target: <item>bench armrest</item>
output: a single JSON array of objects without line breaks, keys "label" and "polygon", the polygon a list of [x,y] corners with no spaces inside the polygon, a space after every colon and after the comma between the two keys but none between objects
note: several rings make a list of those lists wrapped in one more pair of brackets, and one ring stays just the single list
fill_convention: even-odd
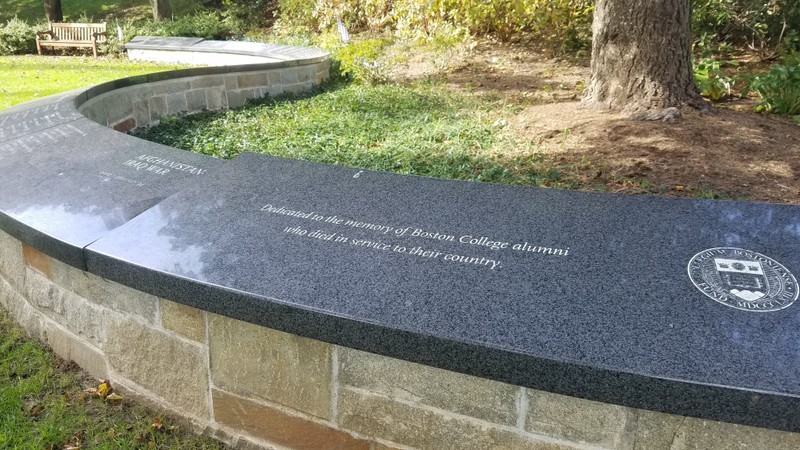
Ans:
[{"label": "bench armrest", "polygon": [[96,32],[92,34],[92,35],[95,39],[101,36],[105,36],[108,37],[108,32]]},{"label": "bench armrest", "polygon": [[44,31],[37,31],[36,33],[37,37],[42,37],[45,35],[50,35],[52,39],[53,37],[54,39],[54,34],[52,30],[48,30]]}]

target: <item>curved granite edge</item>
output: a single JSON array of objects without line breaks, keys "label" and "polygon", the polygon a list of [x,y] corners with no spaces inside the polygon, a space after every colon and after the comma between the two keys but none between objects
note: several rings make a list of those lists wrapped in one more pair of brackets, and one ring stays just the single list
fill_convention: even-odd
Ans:
[{"label": "curved granite edge", "polygon": [[207,40],[200,38],[181,38],[142,36],[137,36],[125,45],[130,58],[151,61],[164,61],[190,63],[197,63],[207,65],[234,65],[263,62],[283,62],[294,65],[300,65],[320,62],[328,58],[328,53],[320,49],[268,43]]},{"label": "curved granite edge", "polygon": [[[25,243],[66,263],[139,290],[211,312],[330,343],[523,386],[632,407],[790,431],[800,431],[800,390],[797,385],[798,361],[792,346],[800,327],[792,308],[759,317],[709,301],[685,279],[685,265],[694,253],[730,242],[776,257],[796,273],[800,268],[796,245],[800,212],[796,206],[618,196],[438,180],[334,167],[248,155],[226,162],[141,140],[109,129],[125,131],[157,121],[163,116],[231,106],[269,93],[314,86],[318,79],[294,73],[284,78],[282,70],[303,67],[290,60],[252,65],[188,69],[122,79],[0,111],[0,173],[11,174],[0,179],[0,228]],[[541,211],[541,220],[561,230],[537,230],[552,242],[589,232],[588,244],[570,244],[569,251],[579,259],[574,268],[554,261],[537,262],[516,271],[518,277],[486,282],[485,273],[470,269],[451,273],[429,261],[400,262],[383,255],[369,257],[287,240],[291,224],[275,224],[269,238],[284,243],[289,268],[320,276],[304,290],[279,268],[261,273],[253,257],[243,259],[246,274],[196,270],[176,270],[179,260],[163,259],[164,237],[177,232],[163,223],[164,217],[192,217],[184,229],[197,228],[203,216],[219,218],[228,232],[262,224],[255,215],[270,202],[304,201],[300,208],[318,209],[337,202],[314,201],[313,191],[319,199],[346,198],[337,207],[354,216],[360,213],[390,221],[407,222],[413,218],[432,230],[464,222],[478,229],[474,236],[498,234],[512,237],[537,217],[517,211]],[[214,262],[228,261],[243,245],[234,236],[223,242],[202,233],[187,240],[178,259],[212,246]],[[384,265],[382,277],[406,276],[419,282],[402,294],[371,285],[365,276],[378,274],[363,259]],[[233,204],[230,209],[221,209],[235,188],[257,193],[258,204]],[[745,346],[729,340],[727,327],[750,334]],[[325,275],[333,269],[353,276],[360,281],[342,283]],[[244,252],[263,251],[253,233],[246,235]],[[320,259],[314,263],[290,259],[300,248]],[[266,273],[273,284],[262,290],[248,283]],[[511,281],[527,286],[527,298],[509,293]],[[655,247],[668,260],[663,266],[647,260]],[[701,369],[671,367],[686,353],[685,364],[708,365]],[[264,180],[279,200],[269,200],[257,180]],[[537,288],[547,295],[523,309]],[[642,300],[656,302],[649,315],[641,306]],[[651,272],[665,266],[672,271],[660,278]],[[752,380],[760,373],[772,373],[775,380]],[[420,266],[438,275],[431,279],[416,271]],[[327,67],[323,55],[305,61]],[[601,261],[588,255],[592,244],[603,257]],[[368,183],[369,189],[349,187],[353,180]],[[503,208],[515,211],[505,226]],[[759,361],[741,366],[738,382],[736,361]],[[580,341],[596,338],[599,343],[581,347]],[[591,292],[602,281],[609,292]],[[667,245],[689,235],[688,244]],[[725,220],[734,216],[745,219],[738,225]],[[541,273],[541,279],[527,278],[522,274]],[[420,210],[409,216],[394,212]],[[232,213],[249,217],[242,223]],[[620,225],[619,212],[629,213]],[[622,270],[621,275],[599,264]],[[439,218],[431,211],[447,211]],[[342,212],[326,211],[326,218]]]},{"label": "curved granite edge", "polygon": [[0,170],[4,175],[0,181],[0,226],[11,235],[49,255],[76,267],[86,269],[83,248],[110,231],[224,164],[213,157],[184,151],[119,133],[156,123],[163,117],[241,106],[251,99],[312,90],[327,78],[329,67],[327,52],[298,48],[297,53],[312,57],[289,58],[289,50],[283,49],[281,62],[263,59],[257,64],[181,69],[124,78],[31,101],[0,111]]}]

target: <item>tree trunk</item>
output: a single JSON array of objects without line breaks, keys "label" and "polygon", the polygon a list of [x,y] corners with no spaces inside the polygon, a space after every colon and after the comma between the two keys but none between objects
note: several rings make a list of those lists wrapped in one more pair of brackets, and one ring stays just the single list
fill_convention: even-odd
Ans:
[{"label": "tree trunk", "polygon": [[63,14],[62,9],[61,0],[44,0],[44,4],[45,14],[48,22],[63,22]]},{"label": "tree trunk", "polygon": [[597,0],[594,13],[591,64],[591,76],[583,101],[584,105],[622,111],[633,115],[691,104],[696,105],[703,104],[695,84],[691,58],[691,0]]},{"label": "tree trunk", "polygon": [[171,4],[170,4],[169,0],[150,0],[153,12],[154,21],[159,22],[166,18],[170,18],[172,14]]}]

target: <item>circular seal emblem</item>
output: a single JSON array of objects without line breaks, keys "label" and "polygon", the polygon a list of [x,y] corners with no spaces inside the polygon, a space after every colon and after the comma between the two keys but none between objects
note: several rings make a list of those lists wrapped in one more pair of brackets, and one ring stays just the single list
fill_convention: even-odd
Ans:
[{"label": "circular seal emblem", "polygon": [[718,302],[737,309],[749,311],[766,312],[781,310],[791,305],[798,297],[798,284],[796,278],[780,263],[762,254],[744,249],[729,247],[707,249],[697,254],[688,263],[688,273],[691,280],[697,288],[707,296]]}]

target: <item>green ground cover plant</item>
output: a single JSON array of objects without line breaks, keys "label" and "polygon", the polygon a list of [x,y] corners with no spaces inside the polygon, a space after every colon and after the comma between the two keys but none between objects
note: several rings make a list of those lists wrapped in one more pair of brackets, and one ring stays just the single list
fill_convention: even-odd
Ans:
[{"label": "green ground cover plant", "polygon": [[800,121],[800,58],[796,58],[796,62],[785,65],[775,64],[768,71],[753,78],[751,88],[757,92],[761,99],[758,109],[769,112],[795,116],[795,120]]},{"label": "green ground cover plant", "polygon": [[145,63],[116,58],[69,57],[39,56],[0,56],[0,109],[29,100],[42,97],[56,93],[124,77],[185,67],[181,65]]},{"label": "green ground cover plant", "polygon": [[426,82],[407,86],[335,84],[321,92],[295,97],[269,99],[238,109],[163,120],[159,125],[137,132],[138,137],[221,158],[230,158],[243,151],[254,151],[279,156],[347,166],[443,178],[486,181],[513,184],[529,184],[567,187],[571,182],[562,178],[560,172],[545,165],[535,153],[525,152],[526,143],[516,142],[505,133],[504,106],[498,102],[482,102],[472,97],[450,92]]},{"label": "green ground cover plant", "polygon": [[166,418],[144,408],[131,405],[125,400],[111,400],[86,392],[86,389],[98,385],[98,381],[86,376],[76,365],[60,359],[38,342],[27,337],[6,313],[0,308],[0,448],[22,450],[98,448],[109,449],[176,449],[197,450],[225,449],[224,445],[208,437],[196,436],[174,425]]}]

